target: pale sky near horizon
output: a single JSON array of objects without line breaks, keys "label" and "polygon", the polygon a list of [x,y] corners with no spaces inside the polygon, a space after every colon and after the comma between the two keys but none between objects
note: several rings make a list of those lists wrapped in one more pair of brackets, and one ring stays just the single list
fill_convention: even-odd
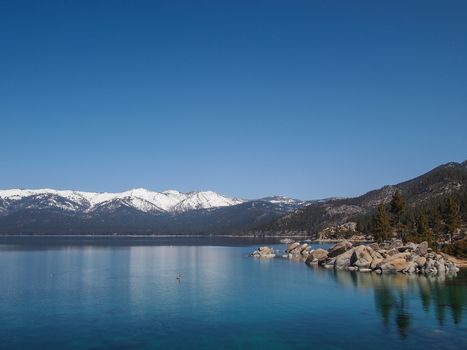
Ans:
[{"label": "pale sky near horizon", "polygon": [[255,198],[277,194],[306,199],[358,195],[375,188],[409,179],[449,161],[463,162],[467,157],[467,1],[145,1],[0,1],[0,188],[48,188],[94,191],[119,191],[139,187],[155,190],[213,190],[229,196]]}]

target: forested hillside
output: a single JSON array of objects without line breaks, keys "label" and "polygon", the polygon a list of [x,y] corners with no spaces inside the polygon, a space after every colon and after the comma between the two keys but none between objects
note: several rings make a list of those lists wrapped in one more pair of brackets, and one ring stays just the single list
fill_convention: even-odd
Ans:
[{"label": "forested hillside", "polygon": [[[402,236],[414,236],[420,231],[424,231],[425,226],[436,234],[455,234],[460,229],[459,235],[463,232],[467,221],[467,160],[462,163],[450,163],[442,165],[416,178],[394,185],[387,186],[354,198],[334,199],[326,201],[316,202],[283,217],[269,224],[259,227],[257,231],[266,234],[274,233],[284,235],[297,234],[310,235],[317,238],[319,231],[330,226],[341,225],[347,222],[357,222],[357,231],[372,235],[398,234]],[[455,217],[454,222],[450,224],[449,217]],[[451,229],[456,226],[456,230]]]}]

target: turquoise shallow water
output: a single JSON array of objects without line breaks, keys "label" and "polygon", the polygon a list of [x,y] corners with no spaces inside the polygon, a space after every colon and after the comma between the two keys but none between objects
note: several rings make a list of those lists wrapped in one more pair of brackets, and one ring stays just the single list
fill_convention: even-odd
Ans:
[{"label": "turquoise shallow water", "polygon": [[[386,276],[333,271],[307,267],[304,263],[279,259],[259,260],[248,256],[258,243],[229,241],[203,242],[162,240],[156,243],[120,241],[117,245],[96,242],[32,243],[24,245],[0,244],[0,349],[237,349],[308,349],[317,347],[324,349],[467,349],[467,276],[463,270],[457,277],[436,278],[396,275]],[[176,279],[179,272],[183,277],[179,284]]]}]

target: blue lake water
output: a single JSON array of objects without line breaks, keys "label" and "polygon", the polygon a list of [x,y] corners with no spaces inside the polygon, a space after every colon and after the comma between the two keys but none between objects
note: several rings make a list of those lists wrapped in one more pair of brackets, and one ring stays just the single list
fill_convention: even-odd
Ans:
[{"label": "blue lake water", "polygon": [[[38,240],[24,244],[0,243],[0,349],[228,349],[394,349],[467,349],[467,274],[463,270],[455,277],[430,278],[417,276],[364,274],[308,267],[302,262],[279,259],[259,260],[247,256],[259,243],[249,241],[187,240],[164,239],[157,241],[120,241],[110,242]],[[176,278],[179,273],[183,276],[179,283]],[[276,249],[283,249],[285,245],[276,245]]]}]

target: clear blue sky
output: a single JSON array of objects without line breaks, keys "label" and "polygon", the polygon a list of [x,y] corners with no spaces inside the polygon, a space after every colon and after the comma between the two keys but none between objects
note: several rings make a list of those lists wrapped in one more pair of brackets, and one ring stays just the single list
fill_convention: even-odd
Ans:
[{"label": "clear blue sky", "polygon": [[371,189],[410,178],[448,161],[464,161],[467,157],[467,1],[188,1],[36,1],[0,0],[0,188],[66,188],[94,191],[118,191],[139,186],[160,191],[171,187],[182,191],[210,189],[229,195],[249,198],[280,194],[306,199],[356,195]]}]

